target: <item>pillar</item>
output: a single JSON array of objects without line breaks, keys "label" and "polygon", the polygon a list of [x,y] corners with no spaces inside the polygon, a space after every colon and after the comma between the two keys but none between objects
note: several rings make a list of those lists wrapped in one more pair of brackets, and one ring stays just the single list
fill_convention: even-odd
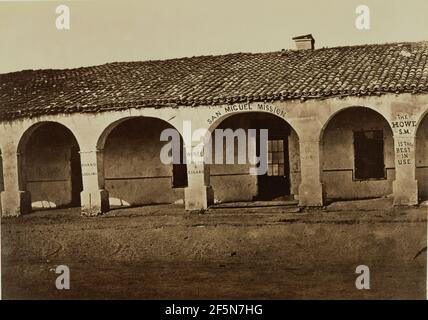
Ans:
[{"label": "pillar", "polygon": [[11,144],[2,148],[3,175],[4,189],[1,193],[0,197],[1,197],[0,203],[1,203],[2,216],[17,216],[31,212],[31,196],[29,192],[25,190],[25,183],[23,183],[23,173],[22,169],[24,166],[20,161],[20,156],[17,152],[17,145]]},{"label": "pillar", "polygon": [[415,149],[416,139],[414,135],[406,135],[394,134],[394,141],[395,165],[395,180],[393,183],[393,189],[394,205],[418,205],[418,184],[416,178],[416,154]]},{"label": "pillar", "polygon": [[300,140],[300,150],[301,172],[301,183],[299,187],[299,206],[323,206],[323,187],[321,181],[321,167],[320,142],[317,140]]},{"label": "pillar", "polygon": [[103,163],[103,154],[102,150],[97,150],[94,148],[93,150],[85,151],[80,151],[82,174],[83,190],[81,193],[81,209],[82,215],[89,216],[94,216],[109,211],[109,198],[107,190],[105,190],[104,172]]},{"label": "pillar", "polygon": [[210,177],[209,166],[203,163],[187,163],[188,186],[185,190],[185,209],[192,211],[198,210],[203,210],[207,209],[209,205],[213,204],[214,196],[212,188],[209,184]]}]

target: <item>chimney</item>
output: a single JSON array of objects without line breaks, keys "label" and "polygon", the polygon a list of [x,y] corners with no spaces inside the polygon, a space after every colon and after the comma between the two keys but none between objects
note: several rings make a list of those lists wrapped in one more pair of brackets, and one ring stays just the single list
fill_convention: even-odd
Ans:
[{"label": "chimney", "polygon": [[313,38],[312,34],[309,34],[305,35],[294,37],[291,39],[295,41],[297,51],[298,50],[308,50],[306,49],[314,50],[315,39]]}]

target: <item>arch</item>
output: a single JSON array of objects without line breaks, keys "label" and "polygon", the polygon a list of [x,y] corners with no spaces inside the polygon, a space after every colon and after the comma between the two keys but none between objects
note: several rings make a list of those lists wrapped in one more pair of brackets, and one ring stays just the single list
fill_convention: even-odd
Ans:
[{"label": "arch", "polygon": [[426,119],[428,116],[428,109],[424,111],[419,118],[418,121],[416,125],[416,129],[415,133],[417,134],[419,129],[422,124]]},{"label": "arch", "polygon": [[41,121],[33,124],[24,131],[19,138],[19,141],[17,149],[17,153],[20,154],[27,143],[33,132],[41,126],[49,124],[52,124],[61,126],[72,134],[80,150],[80,146],[76,137],[76,135],[71,128],[67,125],[63,123],[56,121]]},{"label": "arch", "polygon": [[392,194],[392,183],[395,178],[395,161],[393,131],[390,124],[384,116],[372,107],[350,106],[341,109],[331,115],[321,131],[320,141],[322,153],[321,161],[322,173],[322,181],[326,199],[359,199],[379,197]]},{"label": "arch", "polygon": [[[103,163],[104,185],[110,196],[109,202],[111,207],[131,206],[158,203],[165,203],[182,202],[184,198],[184,189],[187,185],[187,172],[182,137],[178,130],[169,122],[161,118],[142,116],[133,116],[120,119],[108,125],[103,131],[98,139],[97,148],[99,150],[98,157],[103,157],[97,161]],[[160,141],[160,133],[166,129],[173,129],[180,137],[180,163],[168,164],[162,163],[160,156],[162,149],[168,142]]]},{"label": "arch", "polygon": [[238,111],[232,112],[222,115],[218,117],[209,125],[208,130],[210,134],[223,122],[228,118],[231,117],[244,114],[268,114],[276,117],[283,120],[288,125],[297,133],[296,129],[294,127],[290,122],[290,120],[288,120],[274,113],[265,111],[263,110],[253,110],[251,111]]},{"label": "arch", "polygon": [[58,207],[76,206],[80,206],[80,193],[82,190],[82,180],[80,158],[79,152],[80,148],[77,140],[73,132],[66,126],[58,122],[50,121],[43,121],[35,124],[28,128],[22,135],[19,141],[17,149],[18,163],[18,177],[19,189],[30,194],[33,209],[46,209]]},{"label": "arch", "polygon": [[418,195],[419,201],[423,201],[428,200],[428,109],[422,116],[419,121],[418,125],[416,129],[416,145],[415,149],[416,155],[415,154],[416,162],[416,178],[418,185]]},{"label": "arch", "polygon": [[[211,138],[213,155],[210,168],[211,185],[214,191],[215,200],[219,202],[265,200],[287,200],[294,199],[294,195],[298,195],[298,188],[300,184],[300,155],[299,138],[297,132],[284,118],[272,113],[258,110],[259,111],[235,112],[224,115],[211,124],[208,130]],[[261,129],[268,129],[268,141],[264,142],[268,144],[267,153],[276,159],[268,159],[267,172],[260,171],[258,175],[250,175],[250,168],[261,167],[250,160],[248,143],[246,146],[246,163],[239,163],[239,157],[244,151],[238,149],[245,139],[247,143],[250,139],[248,129],[257,129],[256,141],[258,146],[262,144]],[[234,137],[234,159],[233,164],[226,164],[227,159],[224,155],[230,146],[226,146],[224,138],[222,142],[223,162],[217,164],[215,160],[216,140],[216,129],[231,129],[233,133],[237,134],[239,130],[247,135],[244,139]]]},{"label": "arch", "polygon": [[127,117],[121,118],[111,123],[103,130],[101,134],[97,140],[97,146],[96,144],[97,150],[103,150],[107,138],[110,134],[114,128],[115,128],[122,123],[126,121],[131,119],[138,118],[138,116],[131,116]]},{"label": "arch", "polygon": [[157,120],[167,123],[170,127],[176,130],[181,136],[180,130],[177,128],[170,122],[164,119],[159,117],[147,116],[127,116],[114,121],[106,126],[102,131],[99,137],[98,137],[96,146],[98,150],[103,150],[106,140],[110,134],[117,126],[126,121],[134,119],[143,118]]},{"label": "arch", "polygon": [[381,113],[376,109],[370,106],[354,105],[349,105],[341,108],[330,114],[329,115],[329,116],[323,125],[320,131],[319,141],[322,141],[325,129],[326,129],[330,122],[336,115],[349,109],[355,108],[359,108],[368,109],[376,113],[384,118],[384,119],[389,125],[392,131],[392,128],[390,124],[388,119]]}]

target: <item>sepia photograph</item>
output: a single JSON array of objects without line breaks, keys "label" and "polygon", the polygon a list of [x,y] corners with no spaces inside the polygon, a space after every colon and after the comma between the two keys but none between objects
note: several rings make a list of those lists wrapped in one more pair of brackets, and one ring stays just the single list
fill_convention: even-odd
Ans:
[{"label": "sepia photograph", "polygon": [[[0,138],[1,300],[164,300],[158,311],[164,320],[177,315],[184,319],[222,316],[256,318],[266,313],[266,300],[427,300],[428,131],[428,2],[424,0],[299,0],[175,0],[102,0],[38,1],[0,1]],[[203,305],[192,301],[212,301]]]}]

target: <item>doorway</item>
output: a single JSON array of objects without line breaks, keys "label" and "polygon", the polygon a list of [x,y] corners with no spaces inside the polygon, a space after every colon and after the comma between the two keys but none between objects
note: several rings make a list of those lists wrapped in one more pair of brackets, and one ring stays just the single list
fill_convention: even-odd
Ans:
[{"label": "doorway", "polygon": [[[291,194],[290,185],[290,176],[289,153],[288,137],[291,131],[284,125],[280,119],[272,119],[267,123],[265,122],[262,126],[268,130],[267,153],[267,172],[263,175],[258,176],[258,193],[257,200],[289,200]],[[260,145],[258,145],[257,150],[258,155],[260,156]],[[261,139],[257,138],[258,144],[259,144]],[[259,130],[257,134],[261,134]]]}]

